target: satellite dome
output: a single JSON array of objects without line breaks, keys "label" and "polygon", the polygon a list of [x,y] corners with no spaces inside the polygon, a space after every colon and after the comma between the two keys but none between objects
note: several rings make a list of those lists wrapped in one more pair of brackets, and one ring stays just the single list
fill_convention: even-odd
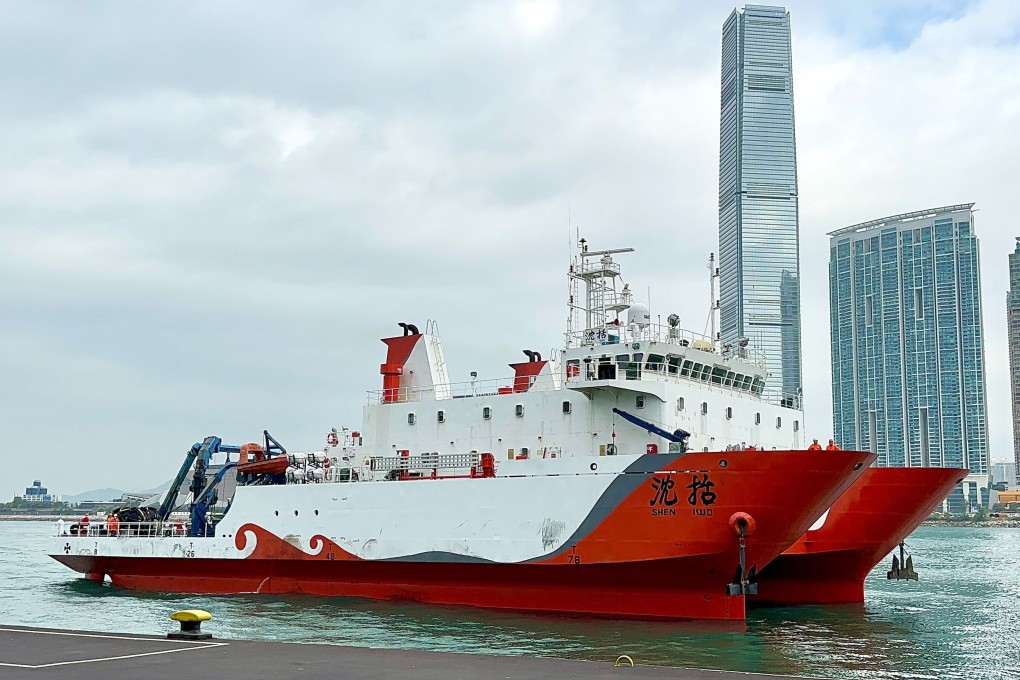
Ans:
[{"label": "satellite dome", "polygon": [[646,305],[639,303],[633,303],[628,310],[628,324],[635,324],[642,328],[647,327],[650,323],[650,314],[649,309]]}]

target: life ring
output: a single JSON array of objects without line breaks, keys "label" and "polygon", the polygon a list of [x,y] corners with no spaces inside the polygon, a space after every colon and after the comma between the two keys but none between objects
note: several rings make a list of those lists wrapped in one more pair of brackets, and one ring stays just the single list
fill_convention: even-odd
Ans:
[{"label": "life ring", "polygon": [[337,446],[339,442],[338,434],[335,432],[330,432],[327,436],[327,444],[330,446]]},{"label": "life ring", "polygon": [[731,530],[738,536],[742,535],[749,536],[754,533],[756,526],[756,522],[752,516],[744,512],[735,512],[729,518],[728,523]]}]

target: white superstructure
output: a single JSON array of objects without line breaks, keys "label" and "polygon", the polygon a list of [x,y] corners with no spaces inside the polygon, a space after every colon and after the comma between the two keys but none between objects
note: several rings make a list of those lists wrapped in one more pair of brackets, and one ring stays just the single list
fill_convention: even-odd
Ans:
[{"label": "white superstructure", "polygon": [[766,379],[763,358],[745,345],[720,349],[714,339],[679,329],[677,316],[671,315],[667,326],[651,324],[648,306],[635,301],[613,256],[631,249],[589,251],[582,241],[582,251],[570,266],[570,320],[564,349],[548,360],[529,350],[527,361],[510,365],[516,373],[505,380],[447,383],[440,342],[432,323],[403,363],[399,387],[369,393],[359,447],[370,456],[399,450],[448,452],[491,451],[500,459],[639,454],[657,450],[665,452],[671,442],[622,417],[614,408],[669,432],[680,430],[690,433],[689,450],[703,451],[739,448],[796,449],[804,447],[802,411],[767,402],[762,397]]}]

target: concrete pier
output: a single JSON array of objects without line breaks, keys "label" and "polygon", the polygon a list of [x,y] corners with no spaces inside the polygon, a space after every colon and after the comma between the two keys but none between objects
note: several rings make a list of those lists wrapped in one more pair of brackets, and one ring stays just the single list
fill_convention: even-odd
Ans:
[{"label": "concrete pier", "polygon": [[558,659],[361,648],[329,645],[226,640],[190,642],[150,636],[0,626],[0,680],[98,678],[105,680],[172,680],[210,678],[221,680],[268,678],[279,680],[322,678],[342,678],[346,680],[542,680],[546,679],[625,680],[734,680],[738,678],[778,678],[782,676],[648,666],[624,667],[615,667],[613,661],[593,662]]}]

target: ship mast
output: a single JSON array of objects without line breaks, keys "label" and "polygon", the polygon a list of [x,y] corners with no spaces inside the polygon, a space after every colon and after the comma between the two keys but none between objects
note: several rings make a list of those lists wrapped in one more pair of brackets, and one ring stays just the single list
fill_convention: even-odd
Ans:
[{"label": "ship mast", "polygon": [[714,253],[710,253],[707,267],[710,275],[710,315],[712,352],[718,351],[717,317],[720,307],[720,302],[716,292],[717,281],[720,274],[719,270],[715,265],[715,260]]},{"label": "ship mast", "polygon": [[[618,327],[616,320],[618,313],[629,308],[633,301],[627,283],[618,291],[617,280],[620,275],[620,266],[612,260],[614,254],[633,252],[634,248],[625,248],[590,251],[586,239],[581,238],[578,243],[579,253],[572,260],[568,273],[570,284],[568,324],[566,347],[571,347],[591,343],[599,336],[606,333],[609,326]],[[581,291],[582,285],[584,289],[582,300]]]}]

